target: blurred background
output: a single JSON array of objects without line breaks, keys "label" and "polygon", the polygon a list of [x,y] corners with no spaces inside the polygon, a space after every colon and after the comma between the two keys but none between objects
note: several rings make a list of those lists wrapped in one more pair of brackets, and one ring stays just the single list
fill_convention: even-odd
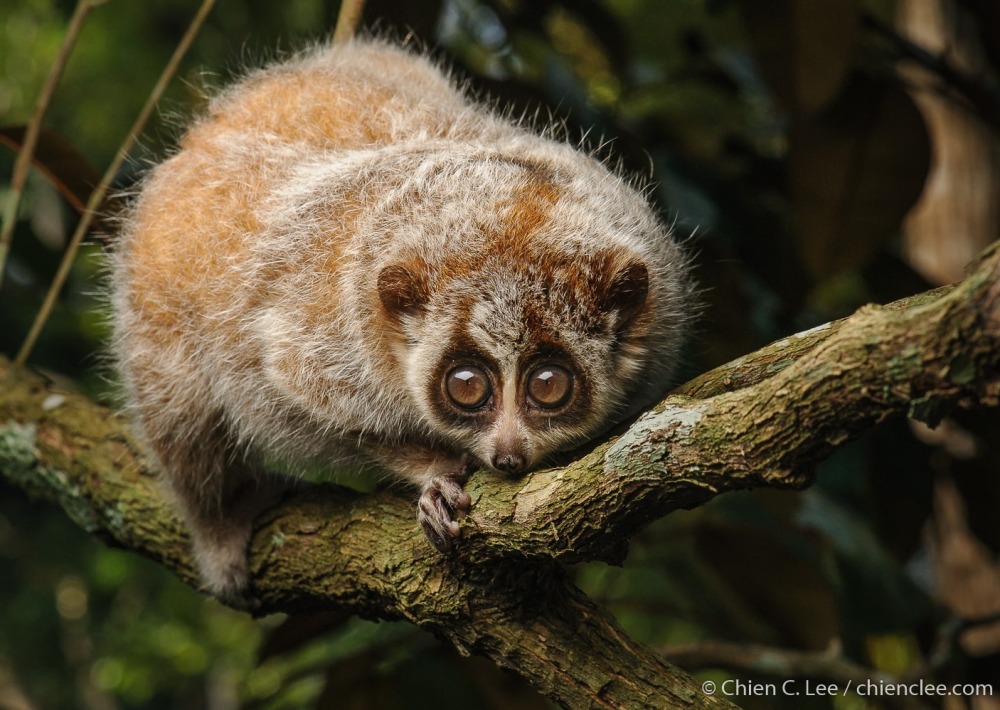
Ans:
[{"label": "blurred background", "polygon": [[[960,279],[969,260],[1000,235],[1000,5],[992,0],[433,0],[371,0],[366,24],[422,42],[480,94],[522,113],[563,122],[566,134],[650,183],[652,197],[695,254],[705,307],[687,351],[680,381],[782,337],[849,314],[866,302],[884,303]],[[775,680],[721,656],[707,640],[730,641],[748,652],[761,645],[797,652],[820,651],[893,676],[948,682],[987,682],[1000,691],[1000,414],[987,411],[955,411],[934,430],[903,420],[889,422],[842,449],[819,468],[817,485],[806,491],[732,494],[657,522],[635,539],[626,566],[584,565],[572,570],[581,587],[612,610],[628,632],[707,679]],[[547,708],[547,702],[485,660],[465,659],[415,627],[338,617],[251,620],[192,591],[154,564],[91,539],[61,514],[0,483],[0,708]],[[48,115],[38,151],[48,170],[30,174],[0,295],[0,351],[11,358],[24,338],[78,218],[71,199],[107,167],[198,5],[190,0],[108,1],[89,16]],[[128,190],[149,162],[162,158],[205,96],[241,71],[326,37],[336,23],[337,0],[219,0],[116,185]],[[6,193],[21,132],[65,33],[74,3],[60,0],[8,0],[0,19],[0,190]],[[30,363],[61,383],[114,406],[114,377],[101,363],[107,330],[100,300],[103,247],[92,241],[81,254]],[[852,695],[833,698],[737,698],[744,707],[882,708]],[[924,699],[928,706],[997,708],[997,700]]]}]

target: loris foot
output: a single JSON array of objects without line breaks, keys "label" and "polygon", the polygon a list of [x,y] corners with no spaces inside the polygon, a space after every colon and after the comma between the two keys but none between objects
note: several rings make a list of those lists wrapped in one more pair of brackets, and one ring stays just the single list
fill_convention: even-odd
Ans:
[{"label": "loris foot", "polygon": [[204,590],[229,606],[253,613],[261,606],[261,602],[252,589],[248,567],[247,548],[252,530],[251,522],[240,521],[235,525],[217,525],[210,529],[199,530],[192,525],[192,540],[195,559]]},{"label": "loris foot", "polygon": [[206,515],[200,510],[191,510],[187,520],[191,532],[195,560],[205,590],[228,605],[253,613],[260,608],[261,602],[252,588],[247,554],[255,518],[265,510],[281,502],[284,498],[310,485],[298,479],[267,472],[242,482],[231,491],[226,501],[225,516]]},{"label": "loris foot", "polygon": [[464,516],[470,508],[471,500],[463,487],[471,472],[472,466],[470,462],[464,460],[460,473],[450,476],[435,476],[426,483],[418,503],[418,520],[431,543],[442,553],[450,552],[461,534],[461,529],[457,520]]}]

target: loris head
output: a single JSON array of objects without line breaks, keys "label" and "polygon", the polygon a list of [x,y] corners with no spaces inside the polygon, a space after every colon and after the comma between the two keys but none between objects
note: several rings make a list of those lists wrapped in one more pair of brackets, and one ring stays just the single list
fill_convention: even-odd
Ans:
[{"label": "loris head", "polygon": [[513,474],[536,467],[550,453],[581,443],[620,414],[640,387],[656,389],[664,368],[649,359],[661,354],[647,336],[655,327],[656,309],[650,295],[650,270],[641,258],[624,250],[600,250],[595,253],[535,249],[535,253],[488,253],[442,264],[436,270],[418,255],[382,269],[377,280],[380,300],[390,317],[397,321],[401,337],[396,353],[405,371],[408,390],[436,434],[495,469]]},{"label": "loris head", "polygon": [[372,221],[393,234],[391,252],[372,275],[409,395],[434,434],[496,469],[514,473],[539,466],[548,454],[575,446],[662,394],[674,366],[691,302],[687,263],[675,241],[640,194],[595,161],[567,147],[532,139],[537,153],[508,156],[490,152],[421,156],[413,174],[421,176],[401,185],[392,212]]}]

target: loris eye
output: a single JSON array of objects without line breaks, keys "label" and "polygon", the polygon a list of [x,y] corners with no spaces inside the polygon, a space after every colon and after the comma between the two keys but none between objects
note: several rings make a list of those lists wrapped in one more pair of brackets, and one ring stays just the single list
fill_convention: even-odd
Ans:
[{"label": "loris eye", "polygon": [[560,407],[568,401],[572,391],[573,379],[571,373],[562,367],[551,365],[546,365],[535,369],[528,377],[527,386],[527,393],[532,402],[541,408],[552,409]]},{"label": "loris eye", "polygon": [[458,406],[465,409],[475,409],[484,404],[491,394],[491,387],[489,379],[485,372],[479,367],[469,365],[458,367],[450,371],[445,377],[445,388],[450,399]]}]

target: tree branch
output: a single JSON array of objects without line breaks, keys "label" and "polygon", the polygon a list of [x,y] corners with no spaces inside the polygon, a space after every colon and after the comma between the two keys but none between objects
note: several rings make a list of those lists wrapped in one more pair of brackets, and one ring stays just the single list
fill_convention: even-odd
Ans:
[{"label": "tree branch", "polygon": [[[955,406],[998,403],[1000,394],[1000,250],[995,245],[963,283],[882,307],[868,306],[846,319],[779,342],[686,384],[622,433],[564,468],[536,472],[517,482],[476,474],[467,487],[474,501],[457,554],[441,557],[427,544],[416,523],[411,499],[391,490],[366,496],[332,486],[318,486],[283,503],[258,520],[251,555],[255,583],[266,611],[300,612],[335,607],[370,618],[405,619],[448,639],[462,651],[481,653],[518,672],[555,701],[569,706],[616,706],[711,707],[727,703],[703,694],[692,680],[625,636],[607,612],[592,603],[568,582],[557,561],[624,558],[629,534],[675,508],[696,506],[722,492],[755,486],[800,487],[811,482],[811,467],[841,444],[888,417],[905,413],[933,424]],[[0,360],[0,473],[17,486],[60,505],[84,530],[157,560],[194,584],[185,531],[163,498],[126,425],[108,410],[76,395],[57,392],[36,375]]]},{"label": "tree branch", "polygon": [[755,487],[800,488],[812,483],[812,468],[834,450],[890,416],[905,414],[934,426],[952,407],[972,404],[997,405],[1000,397],[1000,247],[996,244],[982,258],[975,271],[957,287],[934,290],[887,306],[866,306],[849,317],[785,339],[709,373],[681,387],[633,424],[626,433],[595,448],[589,455],[560,470],[536,474],[514,488],[479,477],[469,489],[475,502],[464,547],[476,547],[476,557],[510,554],[512,549],[529,556],[545,556],[569,562],[597,559],[616,562],[624,557],[628,537],[649,522],[678,508],[694,507],[723,492]]}]

